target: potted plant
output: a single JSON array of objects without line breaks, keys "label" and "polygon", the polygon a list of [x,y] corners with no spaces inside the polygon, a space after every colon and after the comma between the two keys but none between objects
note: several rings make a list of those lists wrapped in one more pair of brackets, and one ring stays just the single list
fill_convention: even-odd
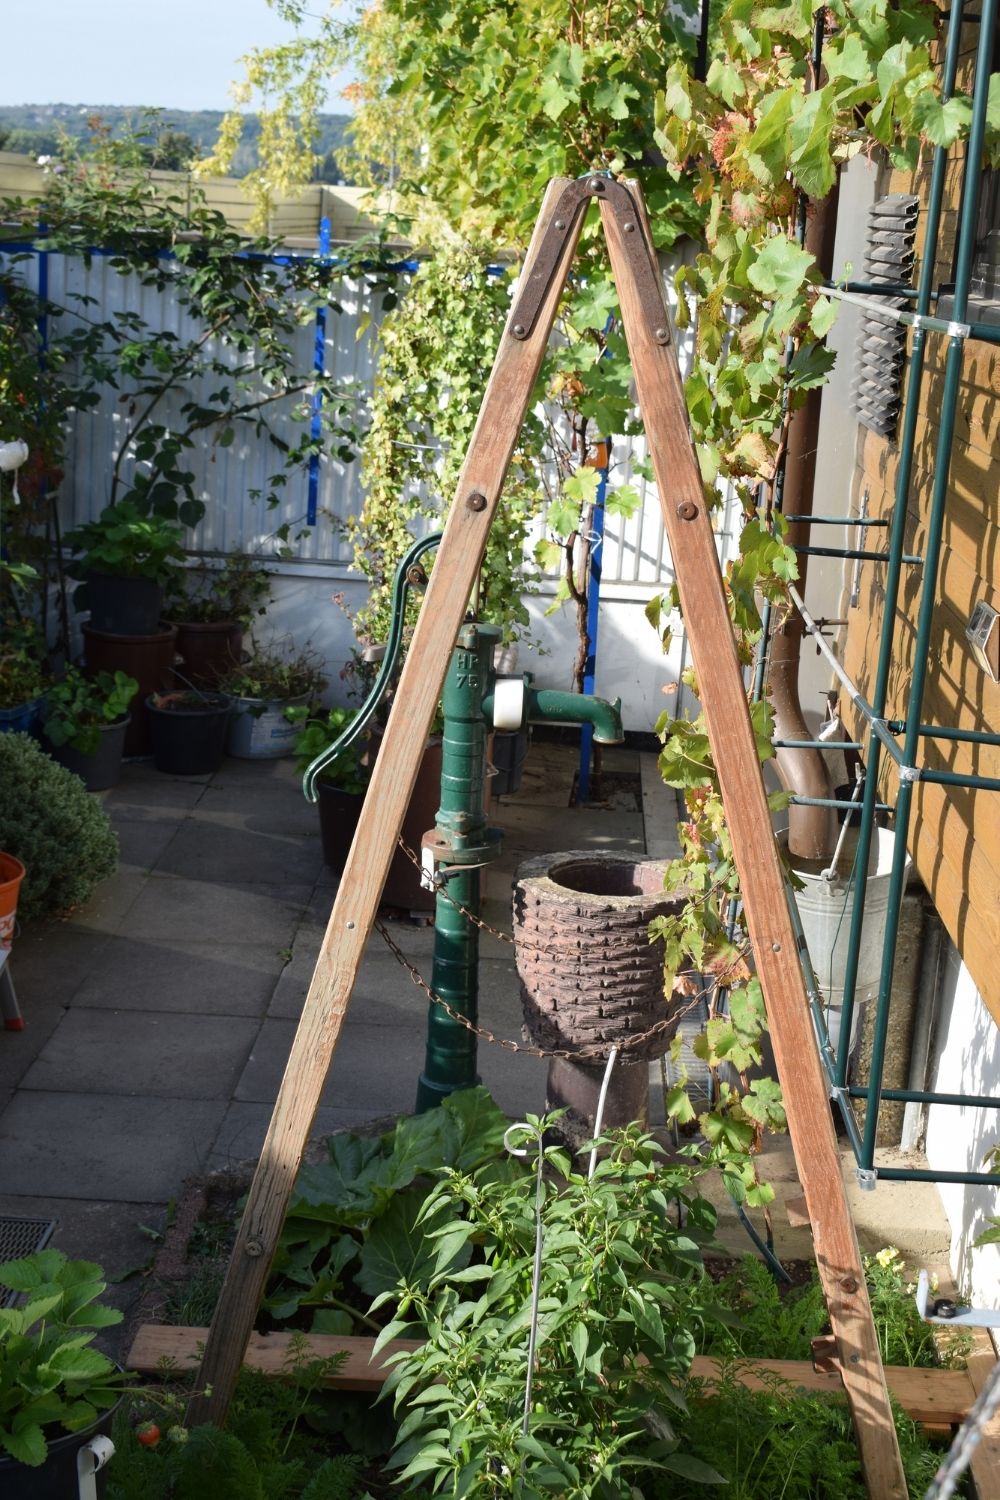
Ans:
[{"label": "potted plant", "polygon": [[183,662],[183,674],[188,681],[202,687],[217,687],[223,676],[240,663],[243,646],[243,634],[255,615],[263,615],[270,600],[272,575],[261,560],[241,551],[227,557],[220,568],[200,570],[183,575],[183,587],[168,601],[167,616],[178,628],[177,648]]},{"label": "potted plant", "polygon": [[0,732],[31,732],[38,721],[51,678],[46,662],[46,646],[40,631],[30,622],[8,613],[0,622]]},{"label": "potted plant", "polygon": [[149,717],[154,765],[162,772],[175,775],[206,775],[218,770],[223,760],[226,731],[233,704],[230,695],[214,690],[186,689],[150,695],[145,702]]},{"label": "potted plant", "polygon": [[274,647],[256,649],[247,663],[229,670],[218,685],[233,697],[234,707],[227,734],[226,753],[241,758],[276,758],[293,752],[298,732],[296,724],[284,711],[291,706],[308,709],[327,684],[317,656],[307,649],[296,654],[286,654]]},{"label": "potted plant", "polygon": [[126,499],[106,506],[97,520],[86,523],[67,534],[64,542],[78,554],[68,571],[84,580],[75,595],[75,602],[90,608],[90,629],[105,633],[129,636],[148,636],[156,632],[161,618],[165,587],[176,579],[184,554],[181,544],[182,528],[178,523],[153,511],[145,514],[134,501]]},{"label": "potted plant", "polygon": [[[359,741],[337,756],[324,768],[316,783],[322,848],[325,863],[339,875],[343,872],[359,818],[368,782],[365,742]],[[297,770],[303,774],[313,760],[340,737],[356,716],[357,710],[341,707],[330,708],[323,717],[309,717],[308,707],[286,709],[286,716],[290,724],[301,726],[294,743]]]},{"label": "potted plant", "polygon": [[82,778],[89,792],[114,787],[118,779],[129,720],[129,708],[138,691],[138,681],[122,672],[99,672],[91,679],[72,666],[49,691],[42,733],[52,746],[51,754],[58,762]]},{"label": "potted plant", "polygon": [[121,1312],[98,1302],[106,1287],[100,1267],[86,1261],[69,1261],[60,1251],[51,1248],[0,1265],[0,1283],[26,1299],[21,1307],[0,1309],[0,1488],[6,1500],[59,1500],[79,1494],[78,1451],[98,1433],[107,1433],[128,1378],[106,1355],[91,1347],[96,1331],[122,1321]]}]

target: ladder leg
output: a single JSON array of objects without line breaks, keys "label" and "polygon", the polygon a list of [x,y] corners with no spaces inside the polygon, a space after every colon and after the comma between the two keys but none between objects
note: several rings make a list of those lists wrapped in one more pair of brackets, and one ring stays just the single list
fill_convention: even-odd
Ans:
[{"label": "ladder leg", "polygon": [[[820,1278],[824,1289],[869,1493],[876,1500],[906,1500],[907,1490],[857,1239],[844,1187],[825,1080],[814,1035],[740,667],[723,588],[716,545],[689,428],[674,346],[656,339],[649,315],[638,295],[620,219],[604,201],[601,210],[632,364],[707,726],[744,900],[744,909],[769,1017],[770,1031],[798,1171],[808,1205]],[[662,302],[662,285],[651,254],[649,258]],[[643,209],[636,184],[628,184],[638,208]],[[662,327],[671,327],[664,302]]]},{"label": "ladder leg", "polygon": [[[501,490],[539,370],[582,220],[569,229],[537,320],[527,339],[503,337],[442,538],[356,833],[326,931],[206,1343],[196,1395],[188,1406],[188,1422],[222,1422],[227,1412],[321,1094],[374,918],[450,657],[474,585]],[[521,277],[529,279],[565,179],[553,179],[547,190]]]}]

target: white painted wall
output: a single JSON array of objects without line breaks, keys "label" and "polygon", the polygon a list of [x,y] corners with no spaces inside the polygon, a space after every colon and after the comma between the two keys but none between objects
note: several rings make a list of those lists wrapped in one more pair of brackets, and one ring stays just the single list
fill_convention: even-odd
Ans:
[{"label": "white painted wall", "polygon": [[[930,1087],[936,1091],[1000,1096],[1000,1030],[988,1011],[956,949],[946,939],[932,1058]],[[952,1231],[951,1253],[952,1269],[963,1292],[971,1294],[974,1305],[1000,1309],[1000,1245],[973,1248],[974,1242],[987,1226],[987,1219],[1000,1213],[1000,1190],[985,1186],[940,1183],[939,1190]],[[929,1167],[936,1170],[982,1171],[984,1152],[1000,1143],[1000,1110],[939,1105],[928,1110],[926,1149]]]}]

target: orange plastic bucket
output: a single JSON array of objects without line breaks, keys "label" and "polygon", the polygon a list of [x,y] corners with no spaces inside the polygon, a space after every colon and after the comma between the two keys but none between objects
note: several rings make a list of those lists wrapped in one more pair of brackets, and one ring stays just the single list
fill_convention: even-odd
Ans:
[{"label": "orange plastic bucket", "polygon": [[19,889],[26,872],[22,863],[15,857],[6,853],[0,853],[0,947],[9,948],[12,944]]}]

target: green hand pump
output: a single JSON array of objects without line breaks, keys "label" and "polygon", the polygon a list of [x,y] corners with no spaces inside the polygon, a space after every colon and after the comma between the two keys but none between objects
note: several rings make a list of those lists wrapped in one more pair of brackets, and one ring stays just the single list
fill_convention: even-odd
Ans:
[{"label": "green hand pump", "polygon": [[[612,703],[591,696],[535,689],[529,674],[499,678],[492,663],[501,628],[469,619],[463,624],[449,662],[442,693],[443,729],[441,795],[435,826],[422,841],[422,883],[435,891],[435,929],[431,989],[459,1016],[475,1026],[478,1016],[479,919],[481,903],[481,871],[500,855],[502,832],[489,825],[483,808],[490,729],[517,729],[527,722],[591,723],[598,743],[619,743],[623,738],[619,699]],[[420,559],[440,542],[440,533],[417,540],[398,565],[393,586],[390,630],[376,683],[361,710],[341,736],[310,764],[302,781],[306,798],[316,801],[315,781],[325,765],[363,735],[390,683],[401,652],[408,593],[427,583]],[[416,1109],[422,1113],[450,1093],[477,1084],[477,1038],[470,1029],[433,1002],[429,1006],[425,1064],[417,1085]]]}]

